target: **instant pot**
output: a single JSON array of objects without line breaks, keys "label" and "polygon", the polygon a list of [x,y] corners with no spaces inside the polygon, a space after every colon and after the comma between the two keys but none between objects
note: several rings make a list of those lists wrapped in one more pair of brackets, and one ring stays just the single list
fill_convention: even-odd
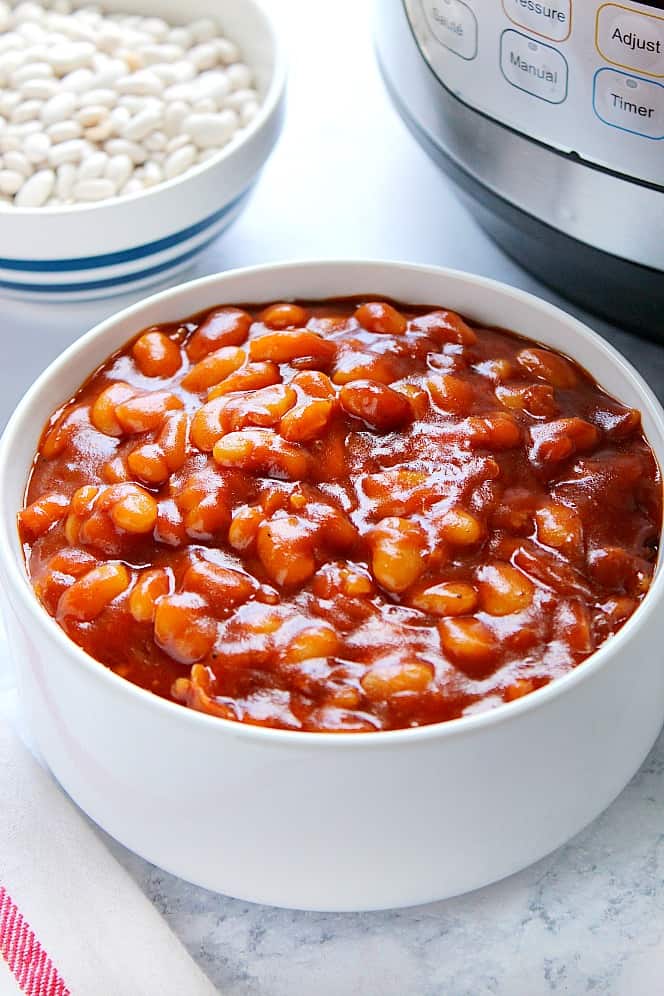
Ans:
[{"label": "instant pot", "polygon": [[664,338],[664,2],[641,3],[588,0],[378,0],[376,23],[378,55],[383,75],[396,106],[415,135],[455,182],[479,222],[509,254],[544,281],[591,310],[653,338]]}]

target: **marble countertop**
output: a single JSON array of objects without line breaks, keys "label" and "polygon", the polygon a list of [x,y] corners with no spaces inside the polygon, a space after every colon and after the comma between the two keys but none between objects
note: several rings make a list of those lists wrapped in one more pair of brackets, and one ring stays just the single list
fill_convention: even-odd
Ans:
[{"label": "marble countertop", "polygon": [[[639,773],[609,810],[565,847],[516,876],[465,897],[409,910],[351,915],[303,913],[266,908],[217,896],[166,875],[109,840],[109,845],[225,996],[369,996],[458,996],[608,993],[612,996],[644,996],[664,992],[664,736],[660,739]],[[376,257],[431,262],[483,273],[562,302],[503,255],[464,212],[444,178],[413,141],[390,106],[378,76],[371,44],[371,5],[353,0],[325,4],[302,0],[270,0],[270,8],[281,23],[291,62],[288,114],[283,137],[244,216],[197,262],[192,276],[256,262],[303,257]],[[0,369],[0,418],[3,422],[34,376],[77,335],[127,302],[117,298],[71,307],[2,303],[4,357]],[[615,343],[664,397],[664,350],[571,309]]]}]

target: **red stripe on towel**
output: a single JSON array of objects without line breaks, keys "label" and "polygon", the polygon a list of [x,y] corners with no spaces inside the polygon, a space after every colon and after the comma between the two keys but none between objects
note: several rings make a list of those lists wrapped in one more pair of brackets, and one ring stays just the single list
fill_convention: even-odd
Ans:
[{"label": "red stripe on towel", "polygon": [[0,953],[14,976],[19,987],[26,996],[71,996],[70,991],[60,976],[51,959],[42,947],[31,928],[3,886],[0,886]]}]

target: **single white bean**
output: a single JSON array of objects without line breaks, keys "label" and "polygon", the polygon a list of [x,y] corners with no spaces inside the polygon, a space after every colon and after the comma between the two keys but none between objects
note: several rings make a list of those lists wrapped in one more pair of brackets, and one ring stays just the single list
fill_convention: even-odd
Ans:
[{"label": "single white bean", "polygon": [[224,98],[223,107],[230,108],[239,111],[247,102],[256,102],[258,98],[255,90],[250,88],[233,91]]},{"label": "single white bean", "polygon": [[112,58],[105,61],[102,67],[94,65],[96,85],[101,88],[114,86],[116,81],[120,78],[127,75],[128,69],[127,63],[118,58]]},{"label": "single white bean", "polygon": [[16,107],[21,103],[21,95],[18,93],[10,91],[0,92],[0,113],[6,118],[11,117],[11,114]]},{"label": "single white bean", "polygon": [[26,178],[30,176],[34,170],[32,165],[22,151],[9,151],[5,153],[3,157],[5,167],[10,170],[18,172]]},{"label": "single white bean", "polygon": [[242,63],[236,63],[229,66],[226,71],[228,76],[229,81],[233,90],[246,89],[251,86],[253,78],[251,70],[247,66]]},{"label": "single white bean", "polygon": [[240,61],[240,53],[237,45],[228,39],[224,38],[217,38],[214,43],[217,50],[219,61],[226,66]]},{"label": "single white bean", "polygon": [[159,164],[153,160],[149,160],[143,167],[143,181],[146,187],[149,186],[155,186],[163,181],[163,172]]},{"label": "single white bean", "polygon": [[120,106],[116,106],[110,113],[109,118],[113,126],[114,133],[119,135],[131,118],[131,113],[126,107]]},{"label": "single white bean", "polygon": [[110,117],[107,117],[96,125],[87,128],[84,133],[85,137],[91,142],[96,143],[100,143],[105,141],[113,135],[115,129]]},{"label": "single white bean", "polygon": [[142,54],[145,65],[151,66],[157,63],[172,63],[181,60],[184,56],[184,51],[182,47],[178,45],[168,44],[151,44],[143,47]]},{"label": "single white bean", "polygon": [[216,46],[211,43],[206,42],[195,46],[187,53],[188,59],[194,66],[199,71],[212,69],[218,62],[218,54]]},{"label": "single white bean", "polygon": [[64,163],[56,170],[56,178],[55,191],[58,198],[62,201],[66,201],[71,198],[78,171],[75,165],[71,163]]},{"label": "single white bean", "polygon": [[132,176],[121,190],[121,194],[123,195],[140,193],[144,190],[144,186],[139,177]]},{"label": "single white bean", "polygon": [[143,140],[143,144],[148,151],[153,154],[164,151],[168,143],[168,139],[165,133],[159,130],[155,130]]},{"label": "single white bean", "polygon": [[131,141],[139,141],[143,139],[151,132],[160,126],[163,119],[163,115],[161,111],[148,108],[135,115],[125,127],[121,136]]},{"label": "single white bean", "polygon": [[107,88],[97,88],[82,94],[79,100],[80,107],[93,106],[104,106],[110,109],[117,103],[117,95],[113,89]]},{"label": "single white bean", "polygon": [[191,143],[190,142],[190,137],[185,133],[180,133],[169,139],[166,148],[166,153],[168,154]]},{"label": "single white bean", "polygon": [[55,182],[55,173],[48,168],[35,173],[25,181],[15,196],[15,204],[19,207],[28,207],[35,208],[43,205],[51,195]]},{"label": "single white bean", "polygon": [[171,137],[179,134],[183,121],[191,111],[191,106],[185,101],[175,100],[165,105],[164,120],[163,124],[164,130],[167,136]]},{"label": "single white bean", "polygon": [[47,126],[70,119],[74,112],[77,104],[76,96],[73,93],[67,92],[58,94],[46,102],[41,109],[40,116],[43,123]]},{"label": "single white bean", "polygon": [[104,172],[104,176],[112,181],[116,189],[122,189],[133,172],[134,168],[133,162],[129,156],[125,154],[118,154],[108,158]]},{"label": "single white bean", "polygon": [[105,175],[105,169],[109,160],[108,155],[102,151],[96,151],[82,161],[78,169],[78,180],[96,179]]},{"label": "single white bean", "polygon": [[164,85],[157,75],[148,70],[144,69],[135,72],[116,81],[116,88],[121,93],[142,96],[150,95],[159,96],[163,93]]},{"label": "single white bean", "polygon": [[221,70],[209,70],[200,74],[195,83],[194,90],[196,99],[212,98],[216,102],[223,100],[231,91],[231,84],[225,71]]},{"label": "single white bean", "polygon": [[88,66],[95,52],[95,45],[88,41],[78,41],[62,45],[54,46],[50,55],[50,62],[53,69],[58,75],[68,74]]},{"label": "single white bean", "polygon": [[77,69],[63,77],[61,81],[61,89],[74,93],[81,93],[91,88],[97,82],[94,73],[88,68]]},{"label": "single white bean", "polygon": [[73,190],[73,195],[77,200],[88,201],[98,201],[114,196],[116,189],[114,183],[109,179],[105,178],[82,179],[75,183]]},{"label": "single white bean", "polygon": [[2,169],[0,172],[0,192],[6,195],[13,195],[17,193],[25,181],[25,176],[20,172],[8,169]]},{"label": "single white bean", "polygon": [[108,140],[105,144],[105,151],[110,155],[126,154],[137,166],[144,163],[147,157],[145,149],[139,144],[123,138],[114,138]]},{"label": "single white bean", "polygon": [[51,142],[48,136],[42,131],[29,135],[25,140],[23,146],[23,150],[28,160],[36,165],[47,161],[49,152],[51,147]]},{"label": "single white bean", "polygon": [[14,123],[19,124],[35,120],[39,117],[42,109],[44,105],[42,101],[36,100],[28,100],[20,103],[13,111],[10,116],[10,121]]},{"label": "single white bean", "polygon": [[164,169],[164,178],[171,179],[182,174],[193,165],[196,160],[197,151],[194,145],[188,144],[177,149],[169,154],[165,162]]},{"label": "single white bean", "polygon": [[248,126],[258,113],[260,108],[257,102],[253,101],[249,101],[240,109],[240,122],[243,127]]},{"label": "single white bean", "polygon": [[227,109],[215,114],[191,114],[183,121],[183,129],[200,148],[221,147],[228,141],[238,126],[238,115],[233,111]]},{"label": "single white bean", "polygon": [[187,50],[193,43],[194,39],[191,30],[186,27],[182,27],[178,26],[170,30],[167,36],[167,43],[178,45]]},{"label": "single white bean", "polygon": [[83,128],[93,127],[99,124],[109,116],[109,109],[103,105],[90,105],[81,108],[75,113],[74,118]]},{"label": "single white bean", "polygon": [[36,99],[46,101],[55,96],[58,92],[58,83],[53,79],[31,79],[24,82],[20,88],[21,98],[25,100]]},{"label": "single white bean", "polygon": [[76,122],[69,120],[62,120],[51,125],[46,129],[46,133],[53,145],[79,138],[83,135],[83,128]]},{"label": "single white bean", "polygon": [[48,160],[51,166],[57,167],[67,162],[80,163],[83,157],[93,149],[90,143],[83,139],[74,139],[53,145],[49,153]]},{"label": "single white bean", "polygon": [[53,69],[48,63],[42,62],[38,63],[25,63],[19,67],[10,74],[9,79],[11,86],[19,89],[26,83],[33,80],[47,80],[53,78]]},{"label": "single white bean", "polygon": [[196,70],[192,63],[186,59],[172,64],[172,70],[178,83],[185,83],[194,80],[196,77]]},{"label": "single white bean", "polygon": [[3,0],[0,3],[0,31],[6,31],[10,24],[11,14],[11,10],[8,4]]},{"label": "single white bean", "polygon": [[197,114],[202,114],[215,113],[218,109],[217,103],[214,99],[206,97],[201,99],[195,100],[192,106],[192,111]]},{"label": "single white bean", "polygon": [[10,133],[4,130],[0,135],[0,154],[6,154],[11,151],[19,151],[21,148],[21,140],[19,136]]}]

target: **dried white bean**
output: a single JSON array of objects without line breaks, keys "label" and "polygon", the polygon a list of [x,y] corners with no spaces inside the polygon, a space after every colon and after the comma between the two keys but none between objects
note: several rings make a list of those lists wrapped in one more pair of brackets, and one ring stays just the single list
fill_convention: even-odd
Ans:
[{"label": "dried white bean", "polygon": [[90,143],[83,139],[68,140],[55,145],[50,149],[48,160],[51,166],[56,167],[68,162],[78,163],[82,160],[84,156],[92,150]]},{"label": "dried white bean", "polygon": [[17,193],[25,181],[25,176],[20,172],[8,169],[2,169],[0,172],[0,192],[6,195],[13,195]]},{"label": "dried white bean", "polygon": [[105,177],[109,179],[113,182],[116,189],[122,189],[134,170],[134,164],[130,157],[125,154],[118,154],[108,158],[104,172]]},{"label": "dried white bean", "polygon": [[226,109],[216,114],[191,114],[183,121],[183,128],[195,143],[203,149],[223,146],[230,138],[238,126],[238,116],[234,111]]},{"label": "dried white bean", "polygon": [[79,180],[74,186],[73,191],[74,199],[85,201],[96,201],[106,199],[115,195],[116,190],[115,186],[111,180],[103,178]]},{"label": "dried white bean", "polygon": [[168,137],[176,135],[180,132],[183,121],[191,111],[191,107],[187,102],[176,100],[166,105],[164,115],[164,129]]},{"label": "dried white bean", "polygon": [[152,153],[156,153],[165,150],[168,142],[168,138],[164,132],[157,130],[147,136],[144,141],[145,148]]},{"label": "dried white bean", "polygon": [[188,53],[188,58],[198,71],[208,70],[214,67],[218,62],[218,54],[216,46],[210,42],[194,46]]},{"label": "dried white bean", "polygon": [[121,136],[131,141],[139,141],[146,137],[149,133],[161,125],[163,117],[161,110],[146,109],[135,115],[125,127]]},{"label": "dried white bean", "polygon": [[190,137],[184,133],[180,133],[169,139],[166,148],[166,152],[169,153],[177,150],[189,144],[190,144]]},{"label": "dried white bean", "polygon": [[76,166],[70,163],[64,163],[56,170],[56,178],[55,191],[58,198],[63,201],[67,201],[71,198],[75,182],[76,182],[78,172]]},{"label": "dried white bean", "polygon": [[259,110],[259,105],[254,101],[245,103],[240,112],[240,123],[245,127],[249,125],[251,121],[255,118]]},{"label": "dried white bean", "polygon": [[166,179],[171,179],[182,174],[193,165],[196,160],[197,151],[195,146],[191,144],[187,144],[177,149],[169,154],[166,160],[164,168],[164,175]]},{"label": "dried white bean", "polygon": [[95,179],[103,176],[109,159],[108,155],[101,151],[96,151],[84,160],[80,165],[78,169],[78,180]]},{"label": "dried white bean", "polygon": [[95,75],[90,69],[86,68],[77,69],[63,77],[61,81],[61,88],[72,93],[81,93],[93,87],[97,82]]},{"label": "dried white bean", "polygon": [[161,79],[149,70],[146,69],[137,71],[116,81],[116,87],[119,92],[127,94],[143,96],[149,95],[158,96],[162,94],[164,88]]},{"label": "dried white bean", "polygon": [[95,52],[95,47],[92,42],[84,41],[79,41],[52,47],[50,55],[50,62],[53,69],[58,75],[64,75],[83,68],[89,65]]},{"label": "dried white bean", "polygon": [[48,136],[44,132],[40,131],[30,135],[24,140],[23,150],[28,160],[36,165],[47,161],[49,152],[51,147],[51,142]]},{"label": "dried white bean", "polygon": [[53,145],[82,137],[83,129],[79,124],[70,120],[62,120],[51,125],[46,129],[46,133]]},{"label": "dried white bean", "polygon": [[33,167],[23,152],[15,151],[7,151],[3,157],[5,167],[10,170],[15,171],[26,177],[30,176],[33,171]]},{"label": "dried white bean", "polygon": [[106,141],[114,132],[114,125],[108,116],[96,125],[87,128],[84,133],[85,138],[94,143],[100,143]]},{"label": "dried white bean", "polygon": [[240,61],[240,53],[238,47],[230,40],[223,38],[217,38],[214,43],[216,47],[219,60],[223,65],[229,65]]},{"label": "dried white bean", "polygon": [[182,47],[178,45],[168,44],[155,44],[151,45],[146,45],[142,50],[142,54],[145,65],[149,66],[160,63],[172,63],[182,59],[184,56],[184,51]]},{"label": "dried white bean", "polygon": [[18,207],[41,207],[51,195],[55,182],[55,173],[49,169],[38,171],[25,181],[16,195],[14,202]]},{"label": "dried white bean", "polygon": [[226,71],[228,76],[229,81],[233,90],[246,89],[251,86],[253,79],[252,73],[248,67],[241,63],[236,63],[229,66]]},{"label": "dried white bean", "polygon": [[11,86],[19,89],[26,83],[32,80],[47,80],[53,78],[53,69],[48,63],[42,62],[36,62],[34,63],[25,63],[11,73],[9,79]]},{"label": "dried white bean", "polygon": [[22,99],[28,100],[31,99],[48,100],[58,93],[58,83],[53,79],[30,79],[23,83],[20,89]]},{"label": "dried white bean", "polygon": [[144,186],[139,177],[133,176],[125,185],[122,189],[120,194],[135,194],[144,191]]},{"label": "dried white bean", "polygon": [[110,109],[115,106],[117,99],[117,95],[114,90],[107,88],[99,88],[87,92],[81,95],[79,102],[80,107],[95,106],[104,106]]},{"label": "dried white bean", "polygon": [[252,89],[241,89],[228,94],[223,101],[223,106],[229,108],[239,111],[246,103],[253,102],[257,102],[258,98],[256,91]]},{"label": "dried white bean", "polygon": [[14,123],[19,124],[34,120],[40,116],[40,113],[44,105],[42,101],[34,100],[28,100],[20,103],[10,115],[10,121]]},{"label": "dried white bean", "polygon": [[155,186],[163,181],[163,172],[160,166],[153,160],[149,160],[143,167],[143,181],[146,187],[149,186]]},{"label": "dried white bean", "polygon": [[115,138],[107,141],[105,145],[105,150],[110,155],[126,154],[136,165],[142,164],[147,158],[146,152],[140,144],[121,138]]},{"label": "dried white bean", "polygon": [[207,98],[211,98],[217,102],[223,100],[231,91],[231,85],[227,75],[224,70],[209,70],[200,74],[195,84],[194,89],[195,96],[198,100]]},{"label": "dried white bean", "polygon": [[70,119],[76,107],[77,101],[74,93],[61,93],[46,102],[41,109],[40,118],[46,126]]}]

